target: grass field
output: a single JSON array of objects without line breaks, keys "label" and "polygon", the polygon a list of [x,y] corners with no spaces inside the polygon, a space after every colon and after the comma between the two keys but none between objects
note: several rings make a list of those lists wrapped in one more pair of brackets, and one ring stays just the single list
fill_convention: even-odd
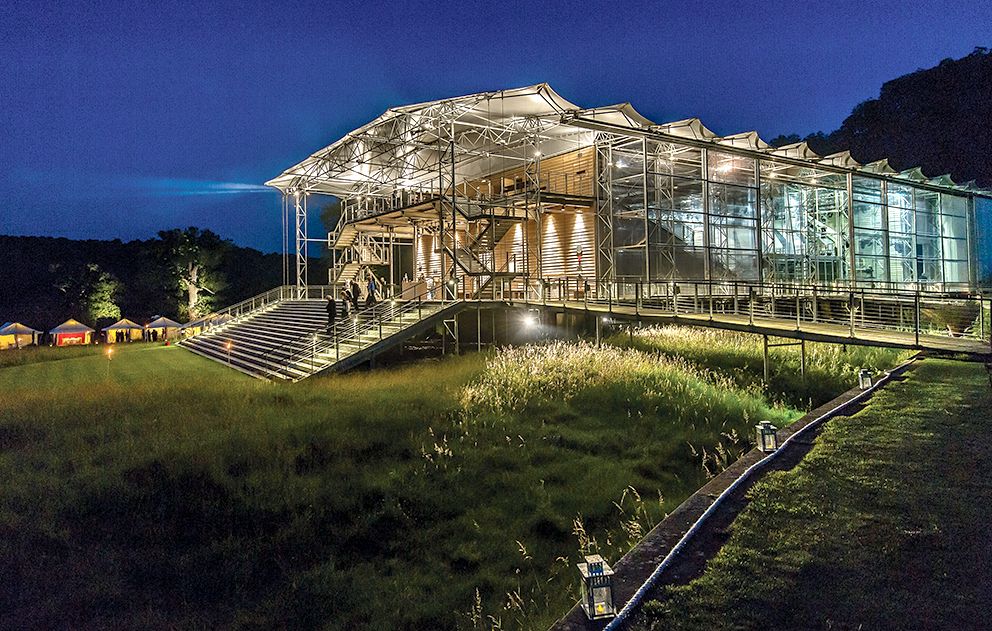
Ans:
[{"label": "grass field", "polygon": [[573,566],[581,549],[596,549],[613,561],[656,521],[747,447],[752,425],[765,418],[781,424],[798,416],[797,409],[770,401],[741,375],[754,367],[712,371],[690,362],[624,349],[557,344],[417,363],[396,369],[312,379],[293,386],[266,385],[175,347],[132,345],[119,347],[110,362],[100,353],[57,359],[42,348],[35,361],[0,368],[0,577],[0,618],[14,627],[305,627],[410,629],[489,628],[546,628],[574,599]]},{"label": "grass field", "polygon": [[992,499],[992,394],[988,374],[981,364],[928,359],[903,381],[892,384],[874,396],[869,406],[851,417],[834,419],[827,425],[810,454],[793,471],[773,473],[751,490],[752,501],[734,523],[730,539],[699,578],[687,586],[666,589],[663,600],[646,603],[635,629],[986,629],[992,600],[992,541],[988,533],[989,504]]}]

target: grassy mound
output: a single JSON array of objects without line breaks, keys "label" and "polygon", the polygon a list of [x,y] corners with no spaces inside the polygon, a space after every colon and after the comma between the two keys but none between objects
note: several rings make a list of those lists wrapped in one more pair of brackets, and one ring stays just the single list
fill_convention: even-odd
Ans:
[{"label": "grassy mound", "polygon": [[290,386],[265,385],[175,347],[123,346],[110,363],[100,354],[0,368],[0,563],[0,608],[13,626],[215,627],[458,628],[491,626],[544,628],[566,609],[574,597],[573,565],[581,550],[594,548],[614,560],[659,519],[746,447],[752,425],[762,418],[785,423],[799,412],[770,402],[736,375],[634,350],[557,344],[426,362],[391,370],[318,378]]}]

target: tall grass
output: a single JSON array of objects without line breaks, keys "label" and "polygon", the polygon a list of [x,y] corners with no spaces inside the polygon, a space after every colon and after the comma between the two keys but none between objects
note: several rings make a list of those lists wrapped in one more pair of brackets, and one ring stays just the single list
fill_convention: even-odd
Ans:
[{"label": "tall grass", "polygon": [[[636,349],[668,358],[678,358],[693,366],[705,369],[728,379],[739,387],[761,390],[769,400],[800,409],[808,410],[828,401],[838,393],[857,385],[858,370],[865,368],[878,372],[898,364],[912,356],[911,352],[885,348],[806,342],[806,377],[801,373],[801,348],[795,345],[774,347],[769,350],[770,370],[768,383],[763,383],[763,342],[761,336],[713,329],[675,326],[661,326],[633,330],[613,335],[606,340],[611,345]],[[772,343],[791,343],[795,340],[773,339]]]}]

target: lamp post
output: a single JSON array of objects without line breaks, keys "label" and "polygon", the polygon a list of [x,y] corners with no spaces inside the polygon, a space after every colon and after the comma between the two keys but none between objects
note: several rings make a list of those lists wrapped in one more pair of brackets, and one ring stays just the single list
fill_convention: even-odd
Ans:
[{"label": "lamp post", "polygon": [[755,426],[756,434],[756,439],[758,447],[763,453],[768,453],[773,452],[778,448],[777,429],[770,421],[763,421]]},{"label": "lamp post", "polygon": [[612,578],[614,573],[606,561],[599,555],[589,555],[584,557],[584,562],[577,564],[581,579],[581,597],[580,604],[588,619],[595,620],[615,617],[616,613],[614,605],[612,590]]}]

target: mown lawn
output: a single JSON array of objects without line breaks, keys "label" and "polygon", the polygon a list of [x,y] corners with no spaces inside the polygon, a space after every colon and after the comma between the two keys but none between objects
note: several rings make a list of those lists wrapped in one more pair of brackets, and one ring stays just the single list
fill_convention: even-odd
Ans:
[{"label": "mown lawn", "polygon": [[891,384],[875,396],[867,408],[847,418],[837,418],[828,423],[810,454],[792,471],[771,474],[751,491],[752,501],[734,523],[730,539],[699,578],[686,586],[665,589],[661,599],[646,603],[635,629],[987,629],[992,601],[992,539],[989,535],[989,507],[992,497],[992,393],[987,372],[981,364],[927,359],[902,382]]},{"label": "mown lawn", "polygon": [[153,345],[120,346],[109,363],[104,354],[38,355],[38,361],[0,368],[0,607],[3,625],[22,628],[304,627],[410,629],[491,628],[544,628],[568,608],[574,596],[573,566],[581,548],[595,548],[613,561],[648,528],[746,447],[756,421],[788,422],[800,414],[732,375],[633,350],[559,344],[425,362],[394,369],[312,379],[292,386],[264,384],[178,348]]}]

